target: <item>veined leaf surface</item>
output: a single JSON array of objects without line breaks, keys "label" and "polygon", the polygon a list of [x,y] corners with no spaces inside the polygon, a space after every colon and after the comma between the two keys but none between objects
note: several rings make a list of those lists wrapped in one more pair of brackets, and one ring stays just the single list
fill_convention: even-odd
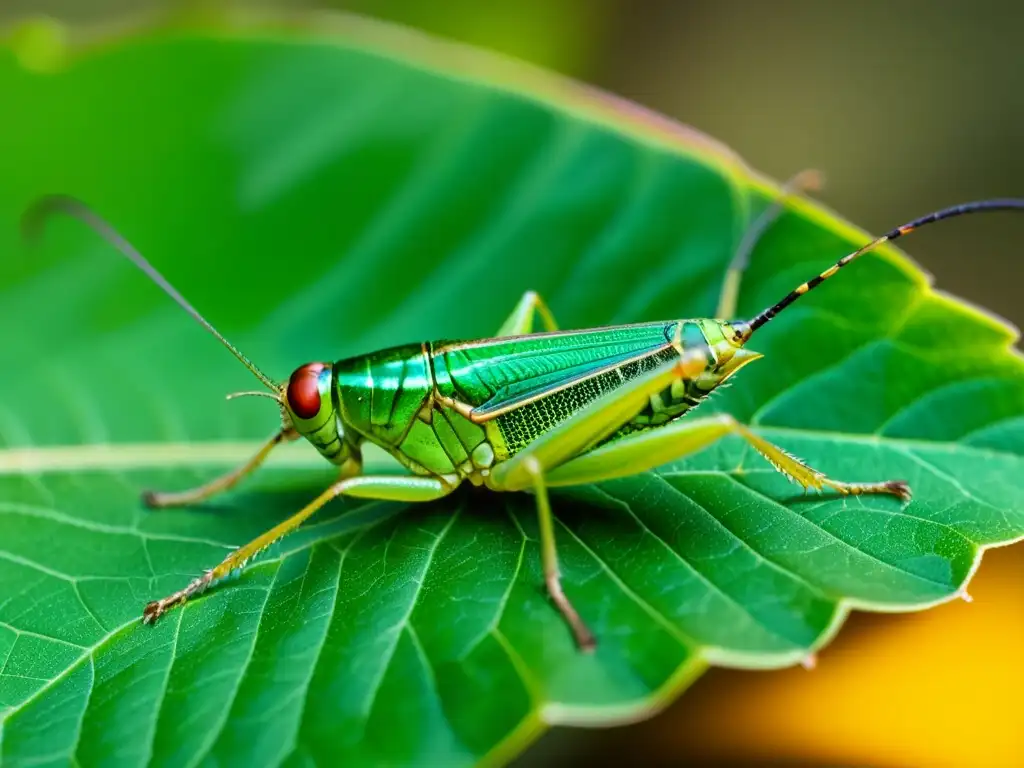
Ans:
[{"label": "veined leaf surface", "polygon": [[[53,223],[44,248],[31,254],[17,242],[17,219],[36,195],[60,191],[82,197],[110,219],[237,345],[277,379],[309,359],[333,359],[407,341],[492,334],[525,289],[541,291],[564,327],[713,314],[725,267],[747,223],[777,191],[713,141],[610,98],[485,55],[355,19],[319,17],[316,35],[293,26],[145,30],[89,50],[44,73],[23,66],[14,44],[0,56],[0,156],[7,158],[0,186],[0,545],[0,761],[3,765],[460,764],[507,759],[549,724],[612,723],[654,712],[711,664],[764,668],[797,663],[833,636],[849,608],[910,611],[956,597],[986,548],[1024,536],[1024,369],[1007,326],[933,291],[920,271],[892,248],[870,256],[784,314],[755,339],[765,356],[711,402],[838,479],[911,481],[915,502],[803,496],[742,443],[732,439],[652,473],[555,494],[564,587],[601,641],[596,655],[581,655],[543,591],[531,498],[464,491],[440,503],[418,506],[338,501],[227,584],[146,628],[138,620],[143,603],[175,589],[312,498],[333,475],[309,445],[289,446],[240,490],[197,509],[149,513],[138,502],[142,488],[188,488],[245,458],[278,423],[265,400],[224,403],[220,395],[253,386],[245,370],[134,269],[75,222]],[[742,289],[740,313],[751,315],[867,237],[810,203],[798,204],[760,242]]]}]

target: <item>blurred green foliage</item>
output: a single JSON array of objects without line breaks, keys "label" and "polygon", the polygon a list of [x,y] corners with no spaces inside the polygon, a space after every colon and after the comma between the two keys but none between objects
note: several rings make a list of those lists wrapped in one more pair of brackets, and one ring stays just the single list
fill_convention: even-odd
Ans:
[{"label": "blurred green foliage", "polygon": [[[517,0],[500,3],[452,0],[436,3],[406,0],[257,0],[253,2],[138,0],[8,0],[0,10],[0,20],[45,12],[72,19],[97,19],[145,7],[196,9],[235,5],[285,9],[331,7],[355,11],[509,54],[582,79],[692,125],[729,144],[756,167],[780,179],[808,166],[822,169],[830,185],[820,197],[870,231],[883,231],[929,210],[966,199],[1019,195],[1024,171],[1024,91],[1016,82],[1024,64],[1024,49],[1019,42],[1024,9],[1012,0],[823,3],[813,0],[752,3],[741,0]],[[1020,225],[1011,217],[964,222],[921,236],[914,250],[943,286],[1020,324],[1024,323],[1017,294],[1024,270],[1020,256]]]}]

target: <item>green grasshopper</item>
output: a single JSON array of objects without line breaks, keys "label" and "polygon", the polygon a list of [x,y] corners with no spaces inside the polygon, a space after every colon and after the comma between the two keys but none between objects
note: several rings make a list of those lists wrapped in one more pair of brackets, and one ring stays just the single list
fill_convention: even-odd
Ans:
[{"label": "green grasshopper", "polygon": [[[133,262],[238,358],[268,390],[249,394],[268,396],[280,406],[281,426],[246,463],[204,485],[183,492],[143,494],[148,507],[165,508],[199,503],[232,487],[260,465],[276,445],[304,437],[339,470],[339,479],[298,512],[243,546],[177,592],[145,605],[142,622],[149,623],[237,570],[265,548],[290,533],[336,496],[415,502],[438,500],[452,493],[464,481],[496,491],[533,491],[538,511],[541,559],[547,592],[571,630],[580,649],[593,650],[596,640],[562,590],[548,488],[599,482],[646,471],[699,450],[728,434],[739,436],[805,491],[830,489],[841,494],[889,494],[909,502],[912,490],[902,480],[856,483],[835,481],[765,440],[727,414],[681,419],[738,371],[761,355],[744,347],[755,332],[798,299],[863,254],[927,224],[968,213],[1024,208],[1024,199],[981,200],[937,211],[892,230],[849,254],[748,321],[732,321],[741,278],[756,239],[782,207],[782,197],[751,226],[726,274],[717,319],[687,319],[562,331],[538,293],[527,292],[494,337],[469,341],[414,343],[339,360],[302,364],[284,384],[271,380],[203,318],[114,228],[79,200],[61,195],[39,200],[25,215],[29,235],[49,214],[60,211],[82,221]],[[403,475],[363,475],[360,447],[367,441],[381,447],[410,471]],[[546,332],[532,332],[538,315]]]}]

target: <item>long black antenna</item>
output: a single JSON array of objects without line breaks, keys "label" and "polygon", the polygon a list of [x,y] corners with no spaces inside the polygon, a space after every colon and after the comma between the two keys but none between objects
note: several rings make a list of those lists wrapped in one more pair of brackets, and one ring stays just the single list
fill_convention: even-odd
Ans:
[{"label": "long black antenna", "polygon": [[63,213],[82,222],[129,259],[180,306],[236,356],[239,361],[247,368],[271,391],[277,393],[280,388],[210,324],[134,247],[107,222],[82,201],[66,195],[48,195],[34,202],[25,213],[22,220],[22,235],[29,240],[37,239],[47,219],[54,213]]},{"label": "long black antenna", "polygon": [[875,249],[884,243],[893,241],[931,223],[963,215],[990,211],[1007,210],[1024,210],[1024,199],[1004,198],[970,202],[954,206],[923,216],[897,228],[845,256],[832,266],[817,276],[799,286],[776,304],[764,310],[748,322],[749,331],[743,335],[748,338],[752,333],[775,317],[780,312],[802,296],[832,276],[842,268],[860,256]]}]

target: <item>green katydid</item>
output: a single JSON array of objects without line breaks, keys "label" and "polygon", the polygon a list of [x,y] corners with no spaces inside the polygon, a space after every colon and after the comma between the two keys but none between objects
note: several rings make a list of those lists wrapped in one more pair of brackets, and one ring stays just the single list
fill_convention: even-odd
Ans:
[{"label": "green katydid", "polygon": [[[745,365],[762,356],[744,347],[753,334],[785,308],[858,257],[921,226],[958,215],[1004,209],[1024,209],[1024,199],[985,200],[947,208],[898,227],[849,254],[748,321],[732,321],[741,278],[755,240],[782,208],[782,196],[748,231],[725,278],[717,319],[670,320],[579,330],[558,330],[551,312],[537,293],[527,291],[495,337],[471,341],[414,343],[332,362],[312,362],[299,366],[284,384],[271,380],[209,324],[114,228],[79,200],[64,196],[43,197],[25,216],[27,232],[57,210],[81,220],[131,260],[226,347],[255,375],[268,391],[251,393],[270,397],[280,406],[281,426],[246,463],[204,485],[182,492],[143,494],[151,508],[196,504],[230,488],[260,465],[276,445],[304,437],[339,470],[339,479],[294,515],[242,547],[176,593],[145,605],[142,621],[149,623],[245,565],[254,555],[293,531],[337,495],[414,502],[441,499],[465,481],[497,491],[532,491],[538,511],[542,565],[548,593],[582,649],[592,649],[596,641],[562,589],[548,488],[604,481],[645,471],[699,450],[729,434],[744,439],[782,473],[806,489],[830,489],[841,494],[890,494],[908,502],[911,488],[901,480],[855,483],[833,480],[755,434],[727,414],[682,418]],[[368,441],[382,447],[410,471],[405,475],[363,475],[360,446]],[[546,331],[532,332],[538,315]]]}]

